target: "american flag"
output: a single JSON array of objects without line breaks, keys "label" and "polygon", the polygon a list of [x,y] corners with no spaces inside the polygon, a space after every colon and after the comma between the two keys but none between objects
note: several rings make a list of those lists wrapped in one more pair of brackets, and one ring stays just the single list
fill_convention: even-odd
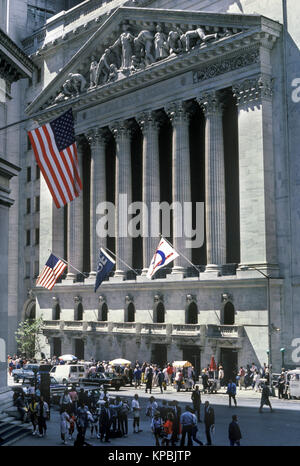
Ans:
[{"label": "american flag", "polygon": [[51,290],[54,286],[57,280],[62,274],[67,266],[67,265],[64,261],[59,259],[51,253],[36,283],[37,286],[40,285],[46,289]]},{"label": "american flag", "polygon": [[28,133],[33,149],[37,163],[43,175],[54,200],[56,207],[59,208],[78,197],[82,187],[80,176],[74,130],[74,122],[72,109],[70,109],[59,117],[48,123],[29,132]]}]

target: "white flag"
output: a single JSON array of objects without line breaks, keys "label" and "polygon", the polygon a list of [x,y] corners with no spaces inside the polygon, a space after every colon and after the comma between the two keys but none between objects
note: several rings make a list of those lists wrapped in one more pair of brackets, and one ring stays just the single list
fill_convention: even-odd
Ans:
[{"label": "white flag", "polygon": [[169,263],[176,259],[179,255],[171,245],[165,240],[162,237],[156,250],[151,262],[146,276],[150,279],[159,269],[165,266]]}]

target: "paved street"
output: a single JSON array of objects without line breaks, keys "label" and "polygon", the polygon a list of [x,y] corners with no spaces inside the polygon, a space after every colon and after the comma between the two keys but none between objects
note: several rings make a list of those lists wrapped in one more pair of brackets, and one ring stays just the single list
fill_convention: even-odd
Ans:
[{"label": "paved street", "polygon": [[[224,392],[213,395],[202,395],[202,408],[206,399],[215,407],[216,425],[215,437],[213,443],[220,446],[228,445],[228,427],[232,414],[237,414],[243,438],[241,444],[247,446],[255,445],[260,446],[296,446],[300,444],[300,401],[294,400],[280,400],[270,397],[271,403],[275,411],[271,413],[268,407],[264,407],[262,415],[258,411],[260,400],[260,394],[249,390],[238,391],[237,396],[238,408],[228,408],[228,397]],[[141,424],[142,433],[132,434],[132,416],[129,414],[129,434],[127,438],[111,439],[110,446],[140,446],[155,445],[154,438],[150,431],[150,421],[145,415],[145,406],[151,394],[145,394],[144,389],[125,388],[118,393],[122,397],[132,398],[134,392],[139,394],[142,409]],[[43,445],[52,446],[61,445],[59,414],[58,409],[52,409],[46,438],[26,437],[14,445],[27,446]],[[190,402],[191,392],[178,392],[169,387],[167,391],[162,395],[157,387],[151,393],[158,401],[163,399],[170,400],[177,399],[182,407]],[[206,440],[203,422],[199,424],[198,436],[205,444]],[[90,429],[87,433],[87,440],[94,446],[108,445],[96,439],[90,439]],[[117,392],[111,391],[110,395],[115,396]],[[74,442],[68,441],[69,446]]]}]

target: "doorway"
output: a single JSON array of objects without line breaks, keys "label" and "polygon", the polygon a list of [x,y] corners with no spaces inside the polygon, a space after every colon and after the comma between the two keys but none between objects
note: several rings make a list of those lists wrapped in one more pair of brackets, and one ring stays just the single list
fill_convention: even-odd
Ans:
[{"label": "doorway", "polygon": [[154,344],[152,345],[151,354],[151,362],[157,364],[162,370],[168,361],[167,358],[167,345],[159,344]]},{"label": "doorway", "polygon": [[84,341],[80,339],[76,338],[75,341],[75,355],[78,359],[79,360],[84,360]]},{"label": "doorway", "polygon": [[222,364],[224,371],[224,383],[226,384],[228,383],[230,379],[235,383],[236,383],[236,378],[238,366],[238,351],[230,348],[221,348],[220,351],[220,364]]},{"label": "doorway", "polygon": [[196,378],[197,380],[200,374],[201,362],[201,352],[199,347],[195,346],[183,346],[182,349],[182,360],[184,361],[188,361],[194,366]]},{"label": "doorway", "polygon": [[54,337],[53,340],[53,352],[52,356],[56,356],[58,357],[62,354],[61,349],[61,339],[57,337]]}]

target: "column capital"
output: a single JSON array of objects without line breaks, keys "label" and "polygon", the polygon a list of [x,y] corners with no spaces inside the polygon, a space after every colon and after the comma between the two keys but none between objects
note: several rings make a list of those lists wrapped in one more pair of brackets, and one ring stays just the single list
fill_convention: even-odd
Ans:
[{"label": "column capital", "polygon": [[197,103],[199,104],[203,111],[206,116],[211,114],[222,113],[223,109],[223,105],[220,94],[216,91],[215,90],[207,92],[206,92],[200,95],[196,98]]},{"label": "column capital", "polygon": [[155,111],[146,111],[139,113],[135,118],[143,133],[148,130],[158,130],[161,123],[161,121],[158,115]]},{"label": "column capital", "polygon": [[123,138],[123,137],[130,138],[132,133],[132,125],[130,120],[121,120],[119,121],[113,122],[109,127],[113,135],[116,140]]},{"label": "column capital", "polygon": [[90,145],[90,146],[94,146],[98,144],[102,144],[106,143],[109,135],[108,132],[107,128],[104,128],[94,127],[90,129],[86,132],[86,137]]},{"label": "column capital", "polygon": [[273,80],[270,76],[264,75],[260,75],[253,78],[247,79],[242,80],[237,82],[232,85],[232,91],[234,96],[237,100],[237,105],[247,105],[252,102],[259,101],[262,99],[271,100],[273,93]]},{"label": "column capital", "polygon": [[175,101],[177,102],[173,102],[166,104],[164,108],[172,123],[172,124],[176,124],[179,123],[179,124],[188,122],[190,117],[190,112],[187,106],[187,102],[183,101]]}]

